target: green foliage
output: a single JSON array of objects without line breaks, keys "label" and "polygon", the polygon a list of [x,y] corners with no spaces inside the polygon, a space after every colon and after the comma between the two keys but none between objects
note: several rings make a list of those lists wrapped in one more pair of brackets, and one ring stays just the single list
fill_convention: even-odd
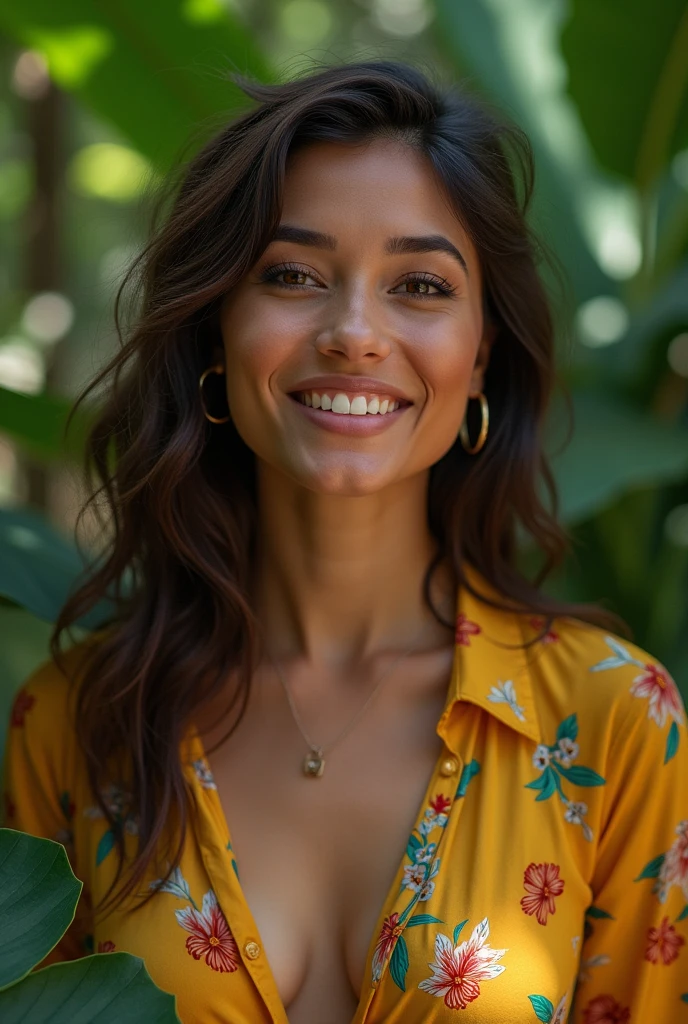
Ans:
[{"label": "green foliage", "polygon": [[51,1020],[55,1024],[116,1024],[123,1020],[137,1024],[178,1024],[173,996],[158,989],[149,976],[141,959],[126,953],[97,954],[75,961],[54,964],[34,972],[35,968],[55,946],[73,920],[82,885],[73,874],[63,847],[59,843],[3,828],[0,832],[0,1017],[4,1024],[16,1024]]},{"label": "green foliage", "polygon": [[237,106],[241,98],[226,76],[233,70],[266,80],[270,73],[250,34],[220,0],[139,3],[134,0],[117,0],[116,4],[95,4],[90,0],[25,0],[20,4],[5,4],[0,7],[0,25],[19,42],[44,54],[54,82],[79,96],[98,114],[118,128],[153,164],[165,168],[176,158],[191,137]]},{"label": "green foliage", "polygon": [[589,139],[602,166],[642,187],[658,177],[676,152],[688,146],[688,8],[684,0],[666,0],[649,6],[646,0],[569,0],[570,18],[562,34],[562,47],[569,71],[569,90],[582,116]]}]

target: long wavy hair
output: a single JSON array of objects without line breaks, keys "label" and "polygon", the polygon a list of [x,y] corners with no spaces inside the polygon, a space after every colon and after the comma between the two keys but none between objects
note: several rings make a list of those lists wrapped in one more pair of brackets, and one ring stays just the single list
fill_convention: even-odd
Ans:
[{"label": "long wavy hair", "polygon": [[[220,345],[219,303],[259,259],[279,223],[286,163],[295,150],[321,141],[351,143],[381,136],[398,138],[424,155],[478,253],[483,276],[485,308],[498,329],[485,382],[492,423],[488,442],[478,456],[466,455],[458,441],[430,470],[426,516],[438,551],[424,578],[424,598],[438,620],[444,622],[430,598],[430,580],[440,561],[452,565],[458,583],[495,606],[551,617],[563,615],[609,624],[610,615],[601,609],[560,603],[544,595],[540,586],[566,553],[570,541],[556,520],[556,490],[541,444],[541,427],[555,381],[552,314],[537,269],[543,255],[525,220],[533,188],[533,158],[526,135],[459,89],[439,89],[420,71],[397,62],[373,61],[326,68],[284,84],[266,85],[235,78],[255,104],[215,136],[189,163],[173,189],[164,217],[122,286],[135,286],[136,315],[121,341],[119,351],[79,395],[71,414],[98,387],[98,414],[87,440],[85,471],[92,492],[78,515],[76,534],[89,508],[103,527],[104,543],[60,612],[51,637],[51,656],[61,665],[60,637],[105,597],[114,603],[112,618],[88,649],[79,680],[75,725],[93,793],[115,834],[119,868],[101,906],[115,905],[135,891],[158,852],[168,821],[176,822],[168,874],[179,864],[188,822],[188,797],[178,747],[193,716],[220,692],[230,676],[237,681],[227,709],[228,737],[242,717],[259,654],[257,621],[250,599],[257,524],[255,458],[231,423],[211,426],[202,410],[198,382]],[[137,854],[126,858],[122,822],[102,797],[113,761],[129,765],[130,812],[138,818]],[[518,566],[518,534],[539,551],[541,567],[532,581]],[[463,572],[467,562],[481,573],[500,598],[477,594]]]}]

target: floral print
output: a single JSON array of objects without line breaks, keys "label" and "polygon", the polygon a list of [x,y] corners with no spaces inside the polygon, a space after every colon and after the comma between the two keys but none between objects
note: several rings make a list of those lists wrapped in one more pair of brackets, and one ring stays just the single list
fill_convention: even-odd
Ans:
[{"label": "floral print", "polygon": [[573,764],[579,753],[579,747],[576,741],[578,734],[577,714],[572,714],[562,721],[558,727],[555,743],[551,745],[539,744],[533,755],[533,766],[541,773],[540,777],[526,784],[526,788],[538,790],[536,801],[547,800],[556,792],[566,807],[564,817],[567,822],[581,826],[584,838],[588,841],[593,840],[593,831],[585,819],[588,809],[585,803],[574,802],[567,797],[563,788],[562,779],[574,785],[587,787],[604,785],[606,780],[591,768]]},{"label": "floral print", "polygon": [[[435,727],[442,744],[370,945],[356,1016],[358,1024],[384,1024],[390,1020],[531,1020],[536,1024],[635,1024],[679,1020],[688,1009],[688,747],[684,717],[664,669],[640,649],[594,627],[562,618],[548,626],[462,596],[454,664]],[[153,884],[156,892],[139,913],[130,913],[128,901],[118,913],[102,918],[94,910],[116,878],[120,835],[111,830],[96,805],[75,743],[71,739],[65,678],[46,668],[23,689],[26,697],[15,706],[5,777],[12,827],[48,837],[74,831],[74,870],[85,884],[74,923],[49,956],[52,962],[121,949],[144,958],[156,983],[176,995],[180,1019],[265,1024],[267,1019],[287,1023],[277,999],[269,963],[242,889],[231,838],[209,761],[196,729],[180,737],[179,760],[193,801],[179,867]],[[386,828],[393,795],[386,788],[409,778],[405,745],[370,764],[369,785],[355,797],[361,804],[353,829],[330,837],[342,841],[342,851],[366,859],[378,855],[373,830],[358,827],[380,816],[373,829]],[[137,825],[126,774],[104,790],[104,800],[132,853]],[[360,897],[357,882],[366,869],[362,859],[338,880],[353,927]],[[162,867],[177,837],[166,833],[155,857]],[[322,938],[343,923],[330,917],[319,923]],[[276,856],[295,857],[275,834]],[[301,867],[293,859],[284,864],[284,877],[292,877]],[[132,892],[131,906],[152,891]]]},{"label": "floral print", "polygon": [[524,887],[528,894],[520,899],[520,903],[523,910],[527,915],[535,915],[539,925],[546,925],[548,916],[556,912],[555,898],[563,893],[565,882],[559,876],[560,869],[558,865],[551,863],[531,863],[524,872]]},{"label": "floral print", "polygon": [[446,934],[438,933],[435,942],[435,959],[429,965],[433,973],[431,977],[420,982],[418,987],[433,996],[444,998],[445,1005],[452,1009],[464,1009],[480,996],[480,982],[496,978],[505,970],[505,966],[497,963],[508,951],[507,949],[491,949],[487,941],[489,934],[489,922],[485,917],[474,929],[469,939],[456,946],[459,931],[465,922],[455,930],[453,942]]},{"label": "floral print", "polygon": [[529,995],[528,997],[532,1005],[538,1019],[546,1024],[564,1024],[566,1016],[567,1000],[566,995],[561,998],[556,1008],[549,999],[541,995]]},{"label": "floral print", "polygon": [[[551,626],[539,639],[542,644],[556,643],[559,639],[559,635]],[[539,617],[532,617],[530,620],[530,625],[537,633],[541,633],[544,629],[546,623],[544,619]]]},{"label": "floral print", "polygon": [[211,771],[205,759],[197,759],[192,762],[192,767],[197,777],[203,788],[210,789],[215,789],[217,788]]},{"label": "floral print", "polygon": [[458,645],[468,647],[470,646],[470,637],[478,635],[482,632],[481,626],[474,622],[469,620],[464,613],[459,613],[456,621],[455,642]]},{"label": "floral print", "polygon": [[630,1009],[621,1005],[613,996],[605,994],[596,997],[589,1002],[583,1012],[583,1024],[627,1024],[630,1020]]},{"label": "floral print", "polygon": [[23,688],[17,695],[13,703],[11,712],[10,721],[12,727],[23,727],[25,724],[25,718],[27,714],[33,707],[36,700],[35,696],[28,694]]},{"label": "floral print", "polygon": [[651,927],[648,931],[645,959],[654,964],[668,965],[678,958],[680,949],[685,943],[685,938],[677,933],[673,925],[669,924],[669,917],[664,917],[659,927]]},{"label": "floral print", "polygon": [[520,721],[526,720],[523,707],[518,704],[516,693],[513,681],[508,680],[504,683],[498,682],[497,686],[493,686],[487,696],[488,700],[493,703],[506,703]]},{"label": "floral print", "polygon": [[672,721],[667,737],[664,764],[668,763],[676,754],[679,738],[678,726],[683,724],[685,718],[682,700],[675,682],[666,670],[655,663],[644,661],[633,656],[623,643],[616,638],[608,636],[604,639],[614,655],[592,666],[589,671],[597,672],[633,664],[641,668],[642,672],[634,678],[630,689],[631,695],[648,701],[648,718],[654,721],[660,728],[664,728],[667,717],[671,717]]},{"label": "floral print", "polygon": [[177,921],[185,929],[191,933],[186,942],[187,951],[196,960],[205,959],[206,964],[214,971],[231,973],[237,970],[240,960],[235,940],[219,907],[214,893],[210,890],[203,895],[202,908],[200,912],[196,906],[174,911]]},{"label": "floral print", "polygon": [[239,968],[240,960],[237,945],[225,918],[218,904],[215,894],[211,889],[204,894],[200,910],[192,897],[190,887],[178,866],[166,880],[156,880],[149,886],[156,891],[168,893],[190,903],[190,907],[175,910],[175,917],[182,928],[191,933],[186,941],[187,952],[196,960],[204,959],[206,964],[213,970],[222,973],[233,973]]}]

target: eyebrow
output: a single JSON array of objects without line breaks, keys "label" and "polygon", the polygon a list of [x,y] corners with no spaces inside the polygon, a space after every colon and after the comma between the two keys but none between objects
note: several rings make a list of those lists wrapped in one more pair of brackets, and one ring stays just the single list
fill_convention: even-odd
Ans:
[{"label": "eyebrow", "polygon": [[[469,274],[466,262],[460,251],[443,235],[428,235],[426,236],[397,236],[388,239],[385,245],[385,254],[392,255],[418,253],[443,252],[453,257],[459,264],[467,276]],[[285,224],[281,224],[276,230],[270,241],[284,241],[334,252],[337,247],[337,240],[334,236],[313,230]]]}]

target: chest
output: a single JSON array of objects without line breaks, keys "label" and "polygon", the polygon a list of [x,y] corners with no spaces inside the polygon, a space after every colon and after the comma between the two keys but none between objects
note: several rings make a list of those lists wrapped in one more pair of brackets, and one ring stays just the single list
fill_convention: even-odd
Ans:
[{"label": "chest", "polygon": [[414,702],[392,698],[375,704],[347,738],[329,751],[325,742],[325,767],[321,777],[306,777],[301,766],[308,749],[284,702],[256,702],[230,741],[208,756],[238,869],[242,892],[254,919],[291,1024],[317,1019],[335,1024],[350,1024],[358,1003],[375,928],[406,847],[443,744],[435,730],[445,696],[446,679]]}]

